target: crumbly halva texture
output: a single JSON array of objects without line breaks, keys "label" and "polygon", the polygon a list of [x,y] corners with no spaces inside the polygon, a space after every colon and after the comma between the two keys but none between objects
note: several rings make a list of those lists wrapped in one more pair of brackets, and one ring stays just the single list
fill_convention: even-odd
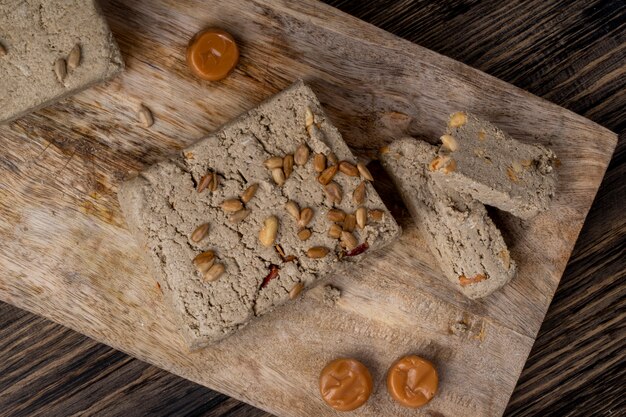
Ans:
[{"label": "crumbly halva texture", "polygon": [[552,151],[538,144],[527,144],[514,139],[492,124],[466,112],[459,112],[451,115],[436,159],[431,166],[433,176],[441,185],[458,192],[468,194],[484,204],[493,206],[524,219],[528,219],[547,209],[555,194],[556,184],[556,173],[554,167],[556,156]]},{"label": "crumbly halva texture", "polygon": [[500,232],[489,217],[484,205],[467,195],[441,188],[433,178],[428,164],[437,156],[437,148],[425,142],[411,138],[404,138],[394,141],[385,153],[381,154],[381,162],[398,188],[405,203],[417,225],[430,247],[446,277],[466,296],[473,299],[484,297],[502,287],[516,274],[516,264],[512,259]]},{"label": "crumbly halva texture", "polygon": [[107,24],[95,0],[32,0],[14,1],[0,1],[0,43],[6,53],[0,57],[0,124],[20,117],[115,76],[124,66],[120,53]]},{"label": "crumbly halva texture", "polygon": [[[329,210],[340,210],[349,214],[356,212],[358,207],[350,197],[353,190],[363,182],[362,178],[337,172],[331,180],[343,193],[340,202],[327,196],[313,164],[315,153],[356,164],[356,160],[336,129],[330,124],[313,92],[303,82],[299,82],[226,125],[215,133],[191,146],[172,159],[155,165],[122,185],[119,194],[121,206],[130,227],[143,243],[152,264],[167,293],[189,346],[195,348],[220,340],[273,308],[300,294],[299,289],[291,291],[297,285],[308,287],[329,273],[337,271],[367,255],[359,255],[364,249],[368,253],[386,245],[398,237],[400,229],[369,182],[365,183],[366,193],[361,207],[383,211],[382,219],[367,222],[362,229],[356,226],[351,233],[356,240],[350,248],[344,248],[340,239],[327,235],[333,222],[327,218]],[[225,270],[215,281],[207,282],[195,268],[192,259],[209,249]],[[207,236],[195,243],[190,237],[199,225],[209,223]],[[306,151],[299,150],[294,166],[286,155],[292,155],[305,143],[309,153],[303,166]],[[287,161],[278,186],[274,172],[282,162]],[[232,220],[231,216],[248,209],[243,219]],[[254,193],[245,191],[253,184],[259,184]],[[304,241],[298,234],[304,230],[309,230]],[[216,182],[206,174],[216,173]],[[299,216],[300,226],[293,214]]]}]

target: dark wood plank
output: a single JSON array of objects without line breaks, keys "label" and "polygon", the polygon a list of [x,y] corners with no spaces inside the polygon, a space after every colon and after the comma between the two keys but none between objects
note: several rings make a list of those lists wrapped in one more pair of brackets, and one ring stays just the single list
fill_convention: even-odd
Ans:
[{"label": "dark wood plank", "polygon": [[[623,115],[626,98],[625,56],[626,38],[626,12],[622,1],[529,1],[525,2],[469,1],[432,2],[378,0],[367,2],[336,0],[328,3],[405,38],[471,65],[579,113],[615,131],[623,131],[626,127]],[[626,137],[622,133],[616,153],[605,178],[506,414],[511,416],[558,415],[619,415],[626,406],[623,380],[626,376],[623,355],[626,311],[625,268],[626,219],[623,215],[626,204]],[[142,415],[263,416],[267,414],[140,362],[57,325],[4,304],[0,304],[0,415]]]}]

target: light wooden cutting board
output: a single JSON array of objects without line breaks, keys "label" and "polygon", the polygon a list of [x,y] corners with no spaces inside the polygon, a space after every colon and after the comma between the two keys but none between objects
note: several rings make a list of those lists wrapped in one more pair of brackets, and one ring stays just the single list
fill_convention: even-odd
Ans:
[{"label": "light wooden cutting board", "polygon": [[[315,1],[253,1],[107,0],[102,4],[126,61],[127,71],[112,82],[0,128],[0,296],[2,300],[44,316],[162,368],[282,416],[329,416],[338,414],[323,405],[317,390],[317,375],[327,361],[341,355],[360,358],[373,372],[376,390],[367,405],[352,414],[362,416],[496,416],[502,414],[530,350],[616,144],[617,135],[581,117],[487,75],[401,39]],[[558,196],[550,211],[527,223],[501,213],[495,215],[520,269],[516,280],[484,301],[467,301],[440,278],[440,271],[389,183],[380,179],[376,184],[406,232],[399,241],[354,269],[350,274],[331,278],[343,294],[335,306],[322,303],[322,286],[311,291],[301,299],[261,319],[214,347],[192,353],[186,351],[160,293],[122,219],[116,197],[117,187],[130,170],[140,170],[201,137],[301,77],[309,82],[350,146],[364,158],[395,137],[406,134],[437,139],[448,114],[462,108],[484,116],[522,141],[542,143],[552,148],[560,159]],[[235,73],[222,83],[201,82],[190,75],[183,58],[187,40],[197,31],[211,25],[230,30],[241,44],[242,59]],[[432,359],[440,370],[440,394],[425,408],[413,411],[400,408],[389,399],[384,386],[385,371],[395,359],[410,352]],[[135,108],[141,101],[153,110],[157,123],[145,130],[135,120]]]}]

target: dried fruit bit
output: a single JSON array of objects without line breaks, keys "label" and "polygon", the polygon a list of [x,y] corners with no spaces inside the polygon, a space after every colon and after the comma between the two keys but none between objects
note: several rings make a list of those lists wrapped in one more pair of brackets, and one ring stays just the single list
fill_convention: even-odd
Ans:
[{"label": "dried fruit bit", "polygon": [[67,75],[67,68],[65,59],[61,58],[60,58],[55,61],[54,66],[54,71],[56,75],[59,82],[63,83],[63,82]]},{"label": "dried fruit bit", "polygon": [[329,200],[331,204],[337,204],[341,203],[343,195],[341,188],[336,182],[331,182],[324,187],[326,195]]},{"label": "dried fruit bit", "polygon": [[329,249],[325,247],[321,246],[314,246],[316,247],[312,247],[307,250],[307,256],[310,258],[315,259],[319,259],[324,257],[329,253]]},{"label": "dried fruit bit", "polygon": [[229,221],[232,223],[238,223],[244,220],[251,212],[251,210],[243,209],[234,213],[229,216]]},{"label": "dried fruit bit", "polygon": [[297,203],[291,200],[285,204],[285,207],[288,213],[297,221],[299,221],[300,217],[300,210]]},{"label": "dried fruit bit", "polygon": [[327,168],[319,175],[318,180],[322,185],[327,185],[333,178],[337,172],[338,168],[337,165],[332,165]]},{"label": "dried fruit bit", "polygon": [[359,255],[363,253],[369,248],[369,244],[367,242],[363,242],[363,243],[359,245],[353,249],[346,252],[344,256],[350,257]]},{"label": "dried fruit bit", "polygon": [[213,179],[213,177],[212,173],[208,173],[202,177],[201,178],[197,186],[197,192],[200,193],[209,187]]},{"label": "dried fruit bit", "polygon": [[350,232],[353,232],[356,226],[356,216],[353,214],[347,214],[343,222],[343,230]]},{"label": "dried fruit bit", "polygon": [[285,178],[289,178],[291,174],[293,171],[294,160],[294,156],[290,154],[287,154],[283,159],[283,169],[285,177]]},{"label": "dried fruit bit", "polygon": [[198,255],[193,259],[193,263],[196,267],[200,273],[205,274],[212,267],[214,263],[215,255],[213,251],[209,250]]},{"label": "dried fruit bit", "polygon": [[373,221],[377,222],[382,220],[384,216],[384,212],[385,211],[376,209],[374,210],[369,210],[368,213],[369,219],[371,219]]},{"label": "dried fruit bit", "polygon": [[79,44],[76,44],[69,53],[67,61],[67,66],[70,70],[74,70],[75,69],[80,65],[81,57],[81,48]]},{"label": "dried fruit bit", "polygon": [[294,160],[295,164],[299,166],[303,166],[307,163],[309,156],[309,149],[307,145],[303,143],[296,150],[294,156]]},{"label": "dried fruit bit", "polygon": [[463,112],[456,112],[451,115],[449,120],[448,125],[451,128],[457,128],[463,126],[467,121],[467,115]]},{"label": "dried fruit bit", "polygon": [[440,137],[440,138],[442,142],[442,147],[452,152],[456,151],[457,150],[459,146],[457,140],[452,136],[447,134]]},{"label": "dried fruit bit", "polygon": [[265,167],[269,169],[282,168],[283,166],[283,158],[282,158],[278,156],[274,156],[267,159],[264,163]]},{"label": "dried fruit bit", "polygon": [[339,222],[343,221],[346,217],[346,213],[341,210],[337,209],[332,209],[328,211],[327,216],[328,220],[332,221],[333,222]]},{"label": "dried fruit bit", "polygon": [[313,162],[314,166],[314,170],[319,173],[320,173],[326,169],[326,158],[324,154],[318,153],[316,154],[315,154]]},{"label": "dried fruit bit", "polygon": [[141,104],[137,113],[137,116],[143,127],[147,128],[153,125],[154,123],[154,119],[151,110],[147,107],[145,105]]},{"label": "dried fruit bit", "polygon": [[254,183],[247,187],[247,188],[241,196],[241,201],[245,204],[246,204],[253,198],[256,193],[258,189],[259,185],[258,183]]},{"label": "dried fruit bit", "polygon": [[459,276],[459,281],[460,285],[464,287],[470,285],[472,285],[485,280],[488,278],[485,274],[478,274],[473,277],[468,278],[464,275]]},{"label": "dried fruit bit", "polygon": [[266,247],[269,247],[273,245],[277,235],[279,223],[277,218],[275,216],[271,216],[265,219],[264,224],[259,233],[259,239],[262,245]]},{"label": "dried fruit bit", "polygon": [[272,177],[273,179],[278,186],[280,186],[284,185],[286,179],[285,176],[284,172],[282,168],[275,168],[271,170]]},{"label": "dried fruit bit", "polygon": [[312,233],[310,229],[304,228],[297,233],[298,238],[302,241],[305,241],[311,237]]},{"label": "dried fruit bit", "polygon": [[366,226],[367,222],[367,209],[364,207],[359,207],[356,211],[355,216],[356,214],[356,222],[359,228],[362,229]]},{"label": "dried fruit bit", "polygon": [[209,223],[204,223],[196,228],[192,233],[190,237],[191,240],[196,243],[200,241],[206,237],[208,233],[209,229]]},{"label": "dried fruit bit", "polygon": [[341,237],[342,231],[342,227],[337,224],[333,223],[330,227],[328,231],[328,236],[335,239],[339,239]]},{"label": "dried fruit bit", "polygon": [[300,211],[300,213],[298,223],[299,228],[300,227],[305,227],[309,224],[313,217],[314,213],[312,209],[308,207],[305,208]]},{"label": "dried fruit bit", "polygon": [[356,237],[351,233],[346,231],[342,231],[340,239],[341,239],[341,241],[348,250],[352,250],[353,249],[358,245],[358,241]]},{"label": "dried fruit bit", "polygon": [[216,280],[225,272],[225,268],[223,264],[219,263],[215,263],[203,276],[205,280],[211,282]]},{"label": "dried fruit bit", "polygon": [[304,287],[304,284],[302,283],[297,283],[289,292],[289,298],[293,300],[294,299],[298,297],[302,291]]},{"label": "dried fruit bit", "polygon": [[358,163],[357,166],[359,172],[364,179],[368,181],[373,181],[373,177],[370,172],[368,168],[362,163]]},{"label": "dried fruit bit", "polygon": [[243,205],[241,201],[238,199],[228,199],[223,202],[221,206],[224,211],[227,212],[236,212],[243,209]]},{"label": "dried fruit bit", "polygon": [[355,189],[352,196],[353,201],[357,206],[363,204],[366,194],[366,184],[363,180]]},{"label": "dried fruit bit", "polygon": [[350,176],[355,177],[359,175],[359,171],[357,167],[349,162],[347,161],[340,161],[338,167],[339,165],[339,170],[346,175]]},{"label": "dried fruit bit", "polygon": [[259,288],[263,288],[268,285],[269,282],[273,279],[277,277],[278,277],[280,269],[277,265],[271,264],[269,268],[269,272],[267,276],[264,278]]}]

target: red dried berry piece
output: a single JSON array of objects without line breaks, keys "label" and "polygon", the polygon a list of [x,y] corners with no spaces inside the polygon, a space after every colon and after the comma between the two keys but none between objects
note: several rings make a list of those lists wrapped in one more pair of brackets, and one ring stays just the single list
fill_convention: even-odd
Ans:
[{"label": "red dried berry piece", "polygon": [[264,278],[260,287],[260,288],[264,288],[272,279],[276,278],[279,274],[279,268],[277,265],[271,264],[270,267],[270,271],[268,275]]},{"label": "red dried berry piece", "polygon": [[345,256],[355,256],[359,255],[363,253],[369,248],[369,244],[367,242],[363,242],[363,243],[357,246],[353,249],[346,252]]}]

